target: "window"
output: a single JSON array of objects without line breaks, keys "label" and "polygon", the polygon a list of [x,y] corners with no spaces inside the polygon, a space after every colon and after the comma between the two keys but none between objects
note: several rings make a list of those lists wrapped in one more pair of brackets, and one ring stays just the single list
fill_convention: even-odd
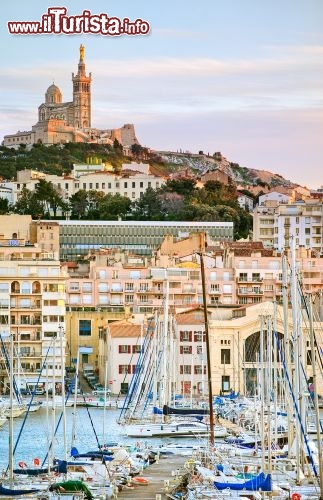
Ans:
[{"label": "window", "polygon": [[192,346],[180,346],[180,354],[192,354]]},{"label": "window", "polygon": [[119,365],[119,374],[126,374],[131,373],[131,365]]},{"label": "window", "polygon": [[181,331],[180,334],[180,341],[183,342],[191,342],[192,340],[192,332],[190,331]]},{"label": "window", "polygon": [[128,187],[128,183],[126,182],[124,182],[124,188],[127,188]]},{"label": "window", "polygon": [[125,297],[125,303],[133,303],[134,301],[134,295],[132,294],[126,294]]},{"label": "window", "polygon": [[84,282],[83,285],[83,291],[86,292],[92,292],[92,283],[90,282]]},{"label": "window", "polygon": [[133,345],[132,347],[132,351],[134,354],[138,354],[141,353],[141,345]]},{"label": "window", "polygon": [[9,283],[0,283],[0,293],[8,293],[9,291]]},{"label": "window", "polygon": [[199,354],[203,354],[203,347],[202,345],[198,345],[196,348],[196,353]]},{"label": "window", "polygon": [[99,283],[98,286],[98,291],[102,293],[103,292],[108,292],[108,283],[102,282],[104,283]]},{"label": "window", "polygon": [[102,188],[104,191],[105,187],[105,183],[102,183]]},{"label": "window", "polygon": [[138,270],[134,271],[130,271],[130,279],[140,279],[141,275],[140,271]]},{"label": "window", "polygon": [[230,273],[228,271],[224,271],[223,274],[223,280],[225,281],[229,281],[230,279]]},{"label": "window", "polygon": [[82,336],[91,336],[91,320],[81,319],[79,321],[79,335]]},{"label": "window", "polygon": [[203,369],[202,371],[202,365],[194,365],[194,374],[206,374],[206,367],[204,364]]},{"label": "window", "polygon": [[83,303],[84,305],[88,304],[92,304],[92,295],[88,294],[83,294]]},{"label": "window", "polygon": [[99,183],[97,183],[95,185],[97,190],[98,188],[99,190]]},{"label": "window", "polygon": [[119,345],[118,348],[118,352],[121,353],[131,353],[131,346],[129,345]]},{"label": "window", "polygon": [[79,291],[79,282],[70,282],[70,287],[68,288],[72,291]]},{"label": "window", "polygon": [[221,385],[222,391],[229,391],[230,389],[230,376],[226,375],[223,375],[221,381]]},{"label": "window", "polygon": [[108,298],[107,295],[100,295],[99,298],[99,305],[106,305],[110,302],[108,302]]},{"label": "window", "polygon": [[89,183],[89,189],[93,189],[93,183]]},{"label": "window", "polygon": [[221,349],[221,364],[231,364],[231,350],[229,349]]},{"label": "window", "polygon": [[309,235],[311,230],[310,228],[305,228],[305,234]]},{"label": "window", "polygon": [[194,331],[194,342],[205,342],[206,340],[206,336],[205,332],[199,331]]},{"label": "window", "polygon": [[141,180],[140,184],[140,188],[143,188],[143,182]]},{"label": "window", "polygon": [[191,374],[191,365],[180,365],[180,374]]},{"label": "window", "polygon": [[135,188],[136,186],[135,182],[132,182],[132,188]]}]

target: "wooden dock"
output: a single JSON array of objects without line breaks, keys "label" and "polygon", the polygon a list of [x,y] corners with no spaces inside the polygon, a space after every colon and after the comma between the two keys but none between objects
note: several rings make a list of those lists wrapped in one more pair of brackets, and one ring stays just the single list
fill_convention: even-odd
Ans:
[{"label": "wooden dock", "polygon": [[172,471],[178,474],[184,472],[184,463],[188,460],[189,456],[169,455],[160,458],[158,462],[145,469],[140,476],[143,477],[150,482],[146,485],[134,485],[134,488],[125,488],[119,493],[117,498],[122,499],[135,500],[139,500],[143,499],[148,500],[158,500],[156,499],[165,500],[173,497],[166,494],[169,493],[169,488],[165,486],[165,481],[169,480],[171,486],[176,477],[177,476],[172,476]]}]

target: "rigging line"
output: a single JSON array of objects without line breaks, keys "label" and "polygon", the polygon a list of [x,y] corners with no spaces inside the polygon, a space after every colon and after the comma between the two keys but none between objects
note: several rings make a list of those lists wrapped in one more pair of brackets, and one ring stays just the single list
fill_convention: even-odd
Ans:
[{"label": "rigging line", "polygon": [[293,404],[297,418],[300,424],[301,432],[303,436],[306,447],[308,454],[313,470],[315,477],[319,480],[318,472],[312,455],[312,451],[309,446],[308,440],[301,417],[297,403],[296,397],[293,390],[291,380],[288,372],[285,357],[281,345],[281,343],[278,337],[276,329],[274,330],[274,334],[277,345],[283,365],[284,370],[290,392],[292,398]]},{"label": "rigging line", "polygon": [[[19,432],[13,451],[13,455],[15,455],[16,450],[25,425],[33,400],[35,396],[35,391],[33,391],[30,399],[28,405],[27,411],[24,417],[24,419]],[[41,369],[38,376],[36,386],[37,387],[43,370],[46,364],[47,360],[51,347],[51,345],[50,345],[47,350],[45,358]]]},{"label": "rigging line", "polygon": [[[123,414],[129,408],[129,404],[134,396],[136,389],[138,389],[138,386],[142,372],[142,368],[145,360],[148,355],[148,349],[149,345],[152,340],[151,326],[155,317],[151,317],[148,322],[146,332],[139,356],[136,365],[135,372],[132,377],[130,382],[128,391],[121,410],[120,415],[118,420],[120,421]],[[138,345],[138,342],[141,337],[142,336],[138,336],[136,345]],[[126,380],[127,372],[123,380],[124,381]],[[130,363],[134,355],[133,352],[130,361]]]},{"label": "rigging line", "polygon": [[[296,277],[297,281],[298,291],[305,310],[306,310],[307,316],[309,319],[309,311],[307,303],[306,303],[304,291],[303,291],[300,277],[300,273],[298,272]],[[319,345],[317,341],[315,330],[314,331],[314,344],[318,351],[319,349]],[[322,372],[323,370],[323,357],[319,356],[318,355],[319,364],[321,368]],[[290,271],[291,269],[291,264],[287,261]]]}]

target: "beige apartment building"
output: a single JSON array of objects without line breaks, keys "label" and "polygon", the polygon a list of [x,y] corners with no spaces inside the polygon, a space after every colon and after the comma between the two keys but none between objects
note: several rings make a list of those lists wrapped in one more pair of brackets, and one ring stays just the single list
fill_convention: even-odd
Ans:
[{"label": "beige apartment building", "polygon": [[[17,387],[26,387],[26,384],[53,388],[55,378],[60,385],[65,364],[65,287],[66,275],[60,266],[57,253],[44,252],[41,248],[16,235],[23,233],[23,228],[17,224],[17,230],[10,239],[1,238],[0,244],[0,332],[7,354],[11,349],[11,339],[14,356],[12,365]],[[9,375],[8,366],[3,356],[0,367],[0,385],[2,392],[6,393],[9,383]]]}]

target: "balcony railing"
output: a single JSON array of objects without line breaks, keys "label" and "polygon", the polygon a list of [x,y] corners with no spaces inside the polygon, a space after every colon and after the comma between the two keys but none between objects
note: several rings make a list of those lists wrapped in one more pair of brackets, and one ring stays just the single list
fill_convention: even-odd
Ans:
[{"label": "balcony railing", "polygon": [[242,289],[238,289],[237,295],[261,295],[263,294],[263,290],[253,289],[246,289],[248,290]]}]

